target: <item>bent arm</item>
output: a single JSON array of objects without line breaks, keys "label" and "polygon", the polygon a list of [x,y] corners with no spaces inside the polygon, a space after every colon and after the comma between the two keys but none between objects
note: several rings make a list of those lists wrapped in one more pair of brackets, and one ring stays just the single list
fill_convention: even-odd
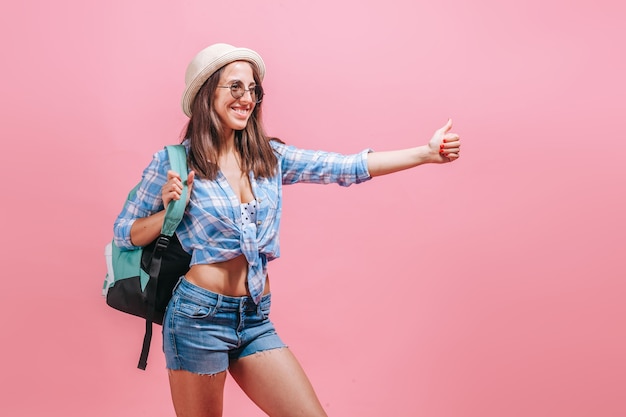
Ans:
[{"label": "bent arm", "polygon": [[123,250],[131,250],[138,247],[147,245],[159,236],[165,216],[162,187],[167,181],[167,171],[170,165],[164,150],[155,154],[152,161],[144,171],[141,183],[130,192],[122,210],[114,224],[114,243]]},{"label": "bent arm", "polygon": [[162,210],[147,217],[139,218],[134,221],[130,230],[130,240],[134,246],[146,246],[156,239],[161,233],[161,231],[165,217],[165,210]]},{"label": "bent arm", "polygon": [[[134,246],[146,246],[160,236],[165,219],[167,210],[163,209],[146,217],[138,218],[132,224],[130,230],[130,240]],[[171,201],[180,199],[183,189],[183,185],[180,175],[174,171],[168,170],[167,175],[167,181],[162,189],[162,198],[165,209]],[[189,203],[195,175],[193,171],[189,173],[186,181],[188,185],[186,204]]]}]

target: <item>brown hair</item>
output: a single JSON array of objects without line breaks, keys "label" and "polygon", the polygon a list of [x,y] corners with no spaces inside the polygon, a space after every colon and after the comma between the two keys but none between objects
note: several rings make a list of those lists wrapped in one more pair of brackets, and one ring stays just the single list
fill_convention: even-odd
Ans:
[{"label": "brown hair", "polygon": [[[186,128],[185,138],[190,139],[189,166],[200,178],[212,180],[216,178],[219,167],[217,161],[224,143],[224,126],[213,106],[213,98],[224,67],[222,67],[208,78],[198,92],[191,106],[192,114]],[[246,173],[252,171],[256,178],[267,178],[275,174],[278,161],[270,144],[271,139],[266,135],[262,125],[262,102],[256,104],[245,128],[235,131],[235,147],[241,159],[241,170]],[[261,85],[259,73],[255,65],[251,65],[256,85]]]}]

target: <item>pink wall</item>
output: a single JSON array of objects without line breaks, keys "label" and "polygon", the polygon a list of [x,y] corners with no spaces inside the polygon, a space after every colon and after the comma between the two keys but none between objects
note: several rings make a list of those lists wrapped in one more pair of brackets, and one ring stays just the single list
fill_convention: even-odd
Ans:
[{"label": "pink wall", "polygon": [[[126,194],[155,150],[176,141],[185,120],[179,106],[186,63],[197,50],[216,41],[258,49],[267,63],[266,125],[270,133],[298,146],[350,152],[369,147],[382,150],[423,144],[450,115],[463,139],[463,159],[450,166],[428,166],[351,188],[303,186],[286,189],[281,259],[273,263],[274,322],[305,367],[329,413],[334,416],[525,417],[626,416],[626,319],[624,258],[626,146],[623,132],[626,60],[624,56],[624,6],[616,1],[364,1],[257,1],[224,2],[147,0],[94,2],[64,0],[11,2],[0,16],[2,52],[2,151],[4,240],[2,289],[0,296],[2,416],[172,416],[166,372],[157,334],[147,372],[135,369],[142,335],[142,322],[106,307],[99,291],[105,272],[103,249]],[[226,392],[226,416],[262,416],[230,381]]]}]

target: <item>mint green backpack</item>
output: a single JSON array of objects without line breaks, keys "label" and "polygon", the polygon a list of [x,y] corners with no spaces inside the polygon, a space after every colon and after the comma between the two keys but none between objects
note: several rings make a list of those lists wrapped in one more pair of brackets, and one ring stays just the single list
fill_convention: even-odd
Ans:
[{"label": "mint green backpack", "polygon": [[[180,199],[171,201],[168,205],[160,236],[149,245],[131,250],[122,250],[112,241],[105,248],[105,256],[107,264],[107,273],[103,287],[103,293],[109,306],[126,313],[145,318],[146,328],[138,368],[145,371],[152,335],[152,323],[162,324],[165,311],[173,290],[180,277],[189,270],[191,255],[183,250],[175,232],[184,214],[188,190],[187,181],[187,156],[183,145],[166,146],[172,170],[178,173],[183,180],[183,191]],[[134,196],[139,184],[130,191],[127,200]]]}]

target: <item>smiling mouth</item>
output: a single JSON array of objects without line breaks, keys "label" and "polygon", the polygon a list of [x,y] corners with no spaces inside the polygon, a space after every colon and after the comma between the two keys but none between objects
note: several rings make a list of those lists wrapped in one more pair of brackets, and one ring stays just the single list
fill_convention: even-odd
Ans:
[{"label": "smiling mouth", "polygon": [[231,108],[234,112],[238,114],[243,116],[247,116],[250,112],[250,110],[249,109],[235,108]]}]

